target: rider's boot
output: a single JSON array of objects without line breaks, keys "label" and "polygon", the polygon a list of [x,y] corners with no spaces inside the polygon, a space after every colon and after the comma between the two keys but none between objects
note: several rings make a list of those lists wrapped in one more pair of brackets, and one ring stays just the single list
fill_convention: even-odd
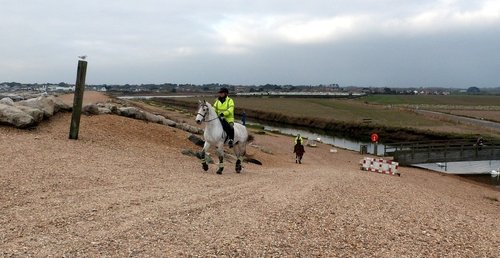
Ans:
[{"label": "rider's boot", "polygon": [[234,128],[232,123],[231,123],[228,129],[229,129],[228,132],[228,136],[229,140],[228,142],[229,148],[233,148],[234,142]]}]

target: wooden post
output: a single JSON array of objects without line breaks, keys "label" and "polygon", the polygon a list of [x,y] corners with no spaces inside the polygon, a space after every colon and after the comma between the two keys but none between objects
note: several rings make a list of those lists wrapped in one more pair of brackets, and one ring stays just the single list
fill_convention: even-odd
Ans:
[{"label": "wooden post", "polygon": [[80,120],[83,101],[83,98],[85,86],[85,82],[87,66],[87,62],[79,59],[78,65],[76,83],[75,88],[73,105],[71,123],[70,128],[69,139],[77,140],[78,138]]}]

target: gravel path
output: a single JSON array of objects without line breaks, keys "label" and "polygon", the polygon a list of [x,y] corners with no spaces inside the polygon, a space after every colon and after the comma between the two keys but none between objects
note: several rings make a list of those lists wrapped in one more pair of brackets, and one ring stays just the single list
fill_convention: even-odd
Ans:
[{"label": "gravel path", "polygon": [[227,164],[223,176],[215,175],[215,164],[205,173],[196,159],[179,154],[182,148],[197,148],[187,140],[188,134],[173,128],[109,115],[82,117],[79,141],[68,141],[70,114],[59,114],[33,131],[22,131],[0,126],[0,256],[117,256],[300,256],[354,256],[425,257],[440,256],[463,257],[498,257],[500,230],[498,218],[500,211],[500,191],[449,176],[412,168],[401,168],[402,176],[396,177],[359,171],[358,161],[363,157],[350,151],[329,152],[329,147],[307,148],[302,165],[294,164],[290,137],[271,135],[256,135],[256,143],[273,149],[273,156],[249,147],[248,153],[263,162],[263,167],[247,163],[242,174],[234,173],[233,164]]}]

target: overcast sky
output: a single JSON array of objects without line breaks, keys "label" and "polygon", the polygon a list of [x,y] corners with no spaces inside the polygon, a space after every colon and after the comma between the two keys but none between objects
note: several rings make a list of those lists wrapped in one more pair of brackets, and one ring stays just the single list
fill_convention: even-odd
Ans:
[{"label": "overcast sky", "polygon": [[0,81],[74,83],[76,77],[77,55],[88,55],[87,84],[191,83],[200,84],[214,82],[245,85],[274,84],[323,84],[338,83],[342,85],[403,87],[424,86],[453,87],[500,87],[500,0],[300,0],[204,0],[163,0],[94,0],[78,1],[46,0],[0,0]]}]

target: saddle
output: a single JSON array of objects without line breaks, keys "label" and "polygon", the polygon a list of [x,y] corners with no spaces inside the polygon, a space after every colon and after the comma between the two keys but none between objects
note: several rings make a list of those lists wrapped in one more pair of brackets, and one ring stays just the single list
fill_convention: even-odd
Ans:
[{"label": "saddle", "polygon": [[[228,143],[229,138],[227,132],[224,131],[222,135],[222,137],[224,140],[224,144]],[[234,145],[238,144],[238,141],[234,141],[233,144]]]}]

